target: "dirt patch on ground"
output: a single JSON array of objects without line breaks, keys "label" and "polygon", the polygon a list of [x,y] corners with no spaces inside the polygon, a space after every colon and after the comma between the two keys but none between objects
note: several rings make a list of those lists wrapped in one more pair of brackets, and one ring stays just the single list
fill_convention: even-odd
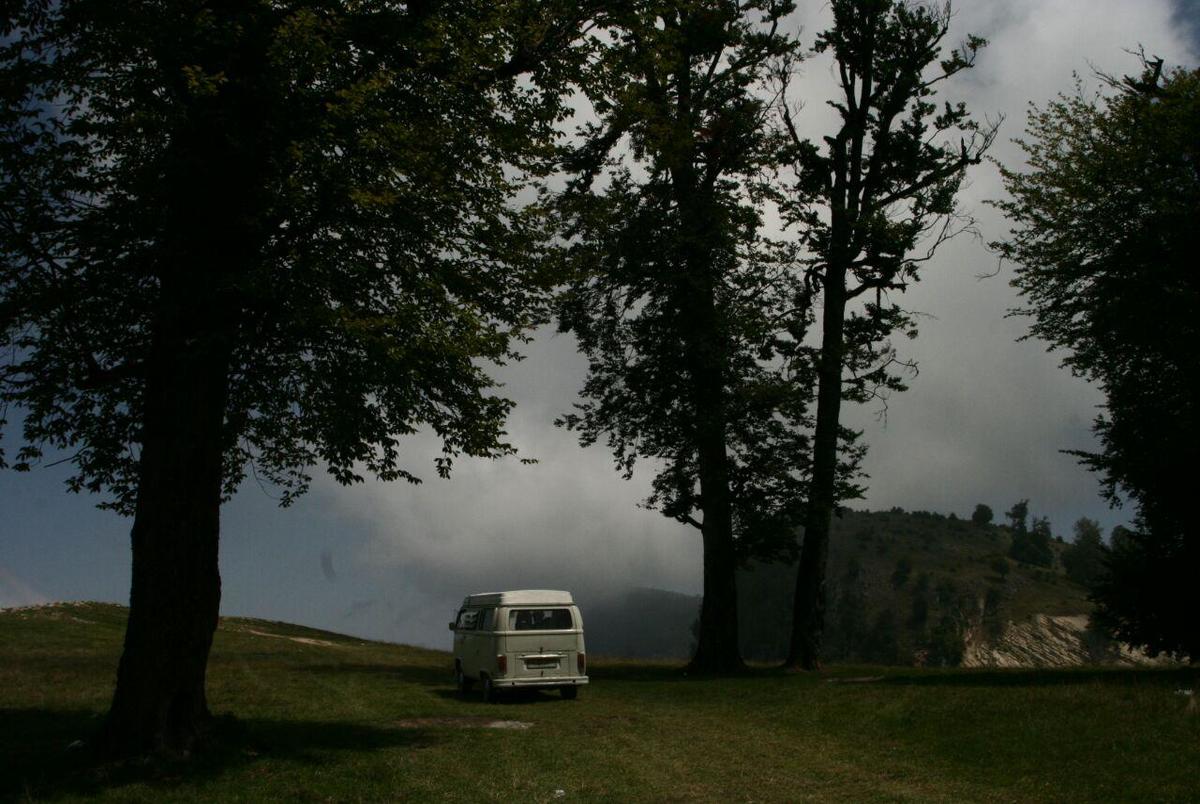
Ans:
[{"label": "dirt patch on ground", "polygon": [[302,644],[318,646],[335,646],[335,642],[313,638],[283,635],[265,632],[249,628],[239,629],[254,635],[274,638],[285,639]]},{"label": "dirt patch on ground", "polygon": [[396,728],[407,729],[415,729],[436,727],[455,728],[476,728],[510,730],[525,730],[530,728],[534,725],[529,722],[510,720],[502,720],[485,717],[477,717],[465,716],[461,717],[432,717],[410,718],[393,721],[390,725]]},{"label": "dirt patch on ground", "polygon": [[827,679],[827,683],[834,684],[861,684],[879,682],[884,680],[884,676],[880,675],[872,676],[848,677],[836,677]]}]

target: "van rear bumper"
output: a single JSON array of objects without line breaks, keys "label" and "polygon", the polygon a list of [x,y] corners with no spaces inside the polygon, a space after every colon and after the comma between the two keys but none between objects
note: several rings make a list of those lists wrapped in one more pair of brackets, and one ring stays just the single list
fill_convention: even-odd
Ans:
[{"label": "van rear bumper", "polygon": [[542,677],[520,678],[492,678],[492,685],[497,688],[528,688],[574,686],[588,685],[590,679],[586,676],[567,676],[565,677]]}]

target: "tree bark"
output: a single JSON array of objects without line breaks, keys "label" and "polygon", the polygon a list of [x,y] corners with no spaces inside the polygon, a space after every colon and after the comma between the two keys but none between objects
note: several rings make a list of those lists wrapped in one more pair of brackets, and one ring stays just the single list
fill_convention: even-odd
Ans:
[{"label": "tree bark", "polygon": [[205,690],[206,666],[218,617],[221,586],[218,565],[219,517],[222,484],[223,422],[228,385],[229,345],[219,337],[187,341],[176,321],[164,321],[157,338],[147,377],[138,493],[132,533],[132,581],[129,616],[114,697],[97,746],[102,755],[124,755],[151,752],[187,755],[203,736],[210,721]]},{"label": "tree bark", "polygon": [[826,602],[826,571],[831,520],[836,506],[837,455],[842,387],[844,340],[844,315],[846,302],[845,271],[831,266],[825,276],[821,350],[818,371],[818,402],[813,454],[812,475],[794,598],[791,642],[785,668],[818,669]]},{"label": "tree bark", "polygon": [[[703,595],[697,648],[689,668],[696,672],[711,673],[735,672],[744,668],[739,642],[736,572],[737,561],[732,530],[732,510],[728,458],[725,440],[725,418],[720,366],[716,364],[711,330],[697,334],[699,343],[691,348],[691,371],[695,393],[694,405],[697,424],[697,452],[700,494],[703,513],[702,531],[703,549]],[[697,311],[701,326],[715,326],[714,301],[710,292]]]},{"label": "tree bark", "polygon": [[685,236],[684,251],[686,274],[682,279],[680,314],[687,348],[686,368],[691,379],[702,520],[703,562],[703,592],[697,648],[688,669],[701,673],[730,673],[745,669],[740,652],[736,582],[737,559],[734,541],[728,453],[726,443],[725,363],[728,350],[724,342],[724,330],[717,304],[712,251],[709,241],[713,227],[705,210],[696,200],[695,180],[690,170],[680,169],[675,190],[679,196]]},{"label": "tree bark", "polygon": [[211,720],[205,693],[206,666],[218,618],[221,587],[218,562],[219,520],[223,486],[223,460],[227,442],[225,419],[240,306],[236,277],[247,273],[262,242],[255,205],[259,193],[261,164],[252,149],[239,148],[230,138],[226,121],[230,116],[253,128],[256,117],[228,112],[246,100],[233,89],[197,108],[171,142],[170,177],[166,182],[163,245],[155,272],[160,293],[144,381],[140,467],[132,533],[132,580],[129,617],[113,701],[97,745],[102,753],[121,756],[151,751],[187,755],[204,735]]}]

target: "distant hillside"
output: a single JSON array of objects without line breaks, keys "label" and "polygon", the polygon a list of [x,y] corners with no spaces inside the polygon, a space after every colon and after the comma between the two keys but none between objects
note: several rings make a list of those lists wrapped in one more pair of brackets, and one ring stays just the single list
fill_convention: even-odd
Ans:
[{"label": "distant hillside", "polygon": [[[1136,661],[1138,657],[1087,631],[1084,623],[1092,608],[1085,589],[1066,576],[1059,560],[1066,545],[1056,540],[1050,545],[1056,557],[1052,568],[1035,567],[1008,559],[1012,536],[1007,526],[979,525],[952,515],[894,510],[886,512],[847,511],[833,523],[829,572],[829,603],[824,653],[829,661],[899,664],[1049,665],[1104,661]],[[585,610],[590,649],[597,654],[685,658],[690,653],[700,598],[642,588]],[[738,573],[743,654],[751,660],[772,661],[782,659],[787,647],[795,573],[794,565],[756,563]],[[1053,631],[1057,647],[1041,653],[1027,646]],[[1059,623],[1045,618],[1065,618],[1061,629],[1033,628],[1032,623]],[[1015,624],[1026,630],[1011,633],[1008,648],[1000,644]]]},{"label": "distant hillside", "polygon": [[692,627],[698,616],[700,597],[654,589],[640,588],[607,599],[593,600],[581,595],[579,599],[584,619],[586,643],[589,653],[597,655],[659,659],[684,658],[690,656],[694,642]]}]

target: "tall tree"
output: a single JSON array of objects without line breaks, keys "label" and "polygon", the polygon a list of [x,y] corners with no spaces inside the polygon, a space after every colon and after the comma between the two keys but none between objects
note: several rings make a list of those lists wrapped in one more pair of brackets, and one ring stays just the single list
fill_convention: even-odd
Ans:
[{"label": "tall tree", "polygon": [[1104,577],[1107,554],[1098,522],[1082,516],[1074,525],[1074,542],[1062,553],[1062,563],[1067,575],[1077,582],[1090,589],[1096,587]]},{"label": "tall tree", "polygon": [[[932,101],[941,83],[971,66],[984,41],[974,36],[945,56],[941,50],[951,19],[949,4],[939,8],[895,0],[832,0],[833,27],[818,37],[815,52],[832,56],[839,81],[838,97],[832,103],[841,125],[819,146],[801,137],[785,104],[784,124],[791,141],[796,184],[783,209],[786,221],[797,228],[808,253],[808,287],[821,295],[821,342],[814,357],[818,384],[816,422],[811,455],[811,478],[794,604],[792,643],[785,665],[810,669],[818,666],[826,600],[826,574],[830,521],[843,496],[838,477],[838,442],[849,435],[840,422],[842,401],[865,402],[891,390],[904,390],[898,369],[902,364],[889,339],[894,332],[915,336],[914,319],[889,297],[904,290],[941,243],[955,232],[955,197],[966,167],[979,162],[996,129],[979,127],[961,103],[940,108]],[[791,65],[784,63],[779,77],[786,88]]]},{"label": "tall tree", "polygon": [[609,41],[583,85],[599,121],[581,131],[583,144],[568,162],[577,176],[560,201],[570,239],[565,254],[576,277],[560,303],[560,327],[575,334],[590,363],[581,406],[562,423],[578,430],[584,446],[605,437],[626,477],[639,459],[652,459],[659,467],[647,505],[700,530],[703,546],[703,600],[693,669],[720,673],[740,668],[735,568],[746,556],[770,556],[794,549],[791,531],[798,520],[807,465],[807,368],[794,360],[808,325],[803,315],[787,316],[799,293],[785,253],[761,235],[763,201],[769,189],[759,182],[760,172],[774,165],[777,148],[766,121],[770,103],[760,95],[768,63],[796,46],[778,30],[792,3],[773,0],[667,0],[620,6],[607,17]]},{"label": "tall tree", "polygon": [[577,35],[580,11],[561,15],[555,3],[457,1],[432,4],[319,0],[25,0],[3,22],[0,43],[0,403],[21,409],[24,441],[13,466],[27,470],[49,450],[74,464],[71,489],[107,493],[106,505],[133,516],[130,613],[112,706],[99,745],[107,751],[190,751],[209,723],[204,676],[219,605],[218,543],[220,503],[237,488],[248,466],[282,488],[285,503],[306,489],[312,467],[323,464],[340,483],[360,481],[360,473],[418,481],[401,460],[399,436],[428,426],[445,444],[435,469],[444,476],[456,455],[499,456],[510,452],[500,428],[511,403],[493,394],[480,361],[504,361],[539,297],[538,234],[512,198],[545,155],[560,106],[566,63],[551,59]]},{"label": "tall tree", "polygon": [[1052,567],[1054,563],[1054,552],[1052,546],[1052,534],[1048,517],[1033,517],[1031,527],[1025,528],[1025,500],[1013,508],[1015,510],[1020,506],[1021,516],[1013,516],[1013,526],[1011,530],[1011,541],[1009,555],[1013,559],[1021,562],[1044,567]]},{"label": "tall tree", "polygon": [[1095,453],[1075,452],[1083,464],[1100,475],[1107,498],[1116,505],[1124,498],[1135,504],[1139,523],[1113,548],[1106,577],[1095,590],[1098,621],[1119,638],[1157,652],[1200,657],[1200,537],[1192,503],[1195,468],[1200,460],[1200,396],[1196,390],[1200,367],[1196,310],[1200,308],[1200,276],[1194,268],[1200,245],[1200,69],[1164,71],[1162,62],[1147,63],[1139,78],[1105,79],[1101,92],[1087,95],[1079,84],[1073,94],[1031,110],[1024,142],[1026,167],[1002,171],[1010,198],[997,203],[1014,226],[1009,239],[997,246],[1017,265],[1014,283],[1027,305],[1016,312],[1031,317],[1030,334],[1064,353],[1063,366],[1099,385],[1107,401],[1093,427],[1101,448]]},{"label": "tall tree", "polygon": [[1004,514],[1009,523],[1010,530],[1015,534],[1026,534],[1028,527],[1028,499],[1022,499],[1014,504],[1010,510]]}]

